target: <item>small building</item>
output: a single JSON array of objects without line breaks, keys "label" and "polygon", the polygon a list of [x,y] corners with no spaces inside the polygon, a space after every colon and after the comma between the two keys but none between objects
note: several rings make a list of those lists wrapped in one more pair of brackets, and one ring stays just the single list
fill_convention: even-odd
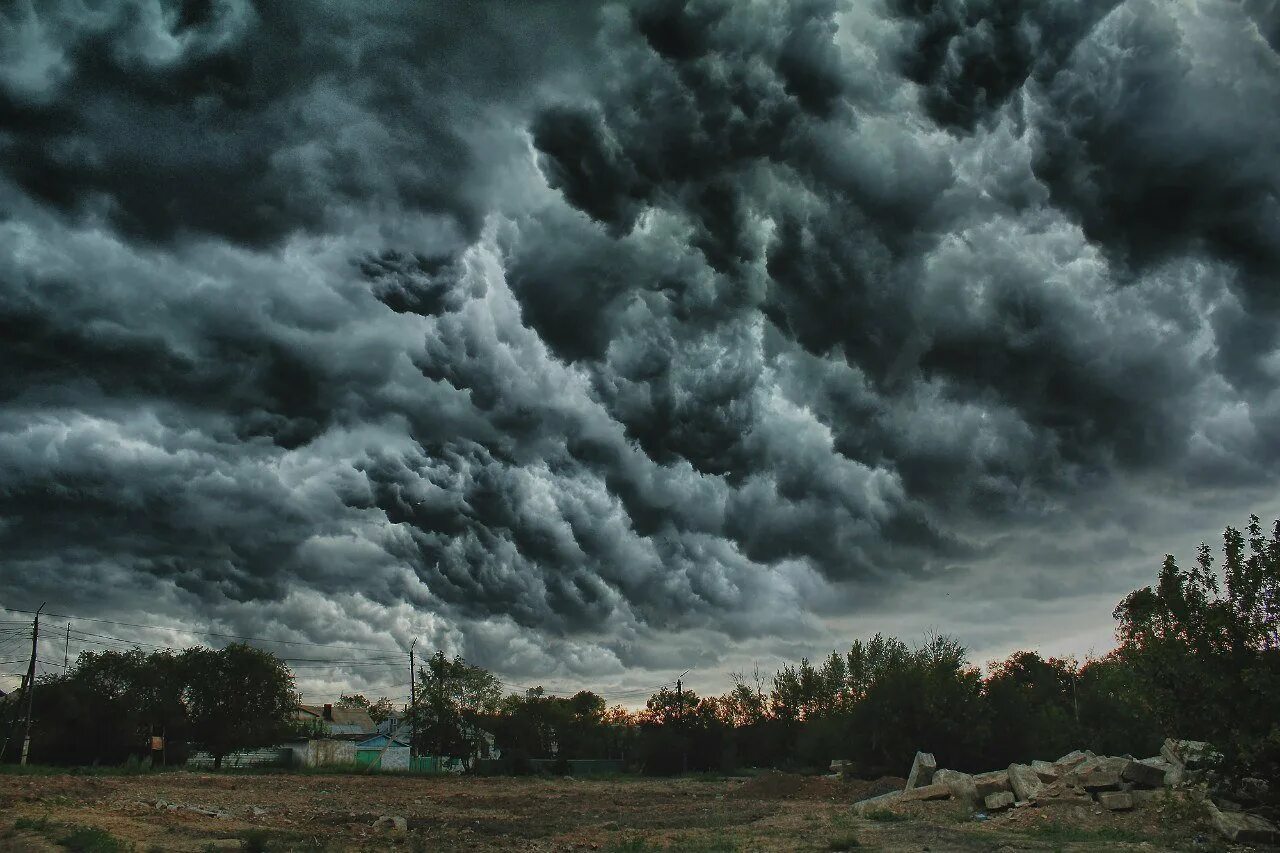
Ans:
[{"label": "small building", "polygon": [[327,703],[323,705],[299,705],[295,710],[295,719],[306,727],[330,737],[345,738],[361,740],[375,734],[378,730],[372,719],[364,708],[343,706]]},{"label": "small building", "polygon": [[357,760],[356,743],[350,739],[320,738],[311,738],[285,744],[282,748],[287,755],[287,766],[310,768],[317,767],[354,766]]},{"label": "small building", "polygon": [[379,734],[355,744],[355,762],[358,767],[386,770],[410,770],[410,744],[407,738]]}]

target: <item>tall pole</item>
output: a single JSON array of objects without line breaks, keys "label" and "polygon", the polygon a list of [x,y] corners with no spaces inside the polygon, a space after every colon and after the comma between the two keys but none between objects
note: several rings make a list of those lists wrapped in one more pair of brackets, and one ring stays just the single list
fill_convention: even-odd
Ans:
[{"label": "tall pole", "polygon": [[[411,643],[409,656],[410,662],[410,686],[408,713],[406,714],[413,723],[413,713],[416,704],[415,699],[415,655],[416,637]],[[410,754],[411,762],[416,756],[415,738],[410,734]],[[394,733],[389,731],[389,735]]]},{"label": "tall pole", "polygon": [[64,671],[68,669],[69,661],[69,650],[70,628],[70,623],[68,623],[66,627],[66,635],[64,647]]},{"label": "tall pole", "polygon": [[677,705],[682,755],[682,773],[687,773],[687,748],[685,728],[683,723],[684,715],[682,692],[682,682],[679,677],[677,680]]},{"label": "tall pole", "polygon": [[46,604],[42,603],[36,612],[33,622],[31,653],[29,663],[27,679],[27,705],[24,726],[24,736],[21,752],[20,765],[26,765],[29,751],[30,739],[30,732],[34,693],[34,684],[40,613]]}]

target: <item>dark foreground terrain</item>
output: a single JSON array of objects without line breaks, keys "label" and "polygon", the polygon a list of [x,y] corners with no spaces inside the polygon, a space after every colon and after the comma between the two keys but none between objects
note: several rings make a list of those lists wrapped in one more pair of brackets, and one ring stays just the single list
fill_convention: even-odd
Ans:
[{"label": "dark foreground terrain", "polygon": [[397,777],[393,776],[199,773],[177,771],[138,775],[0,775],[0,850],[164,851],[245,850],[402,850],[797,851],[868,849],[890,851],[1004,851],[1223,850],[1186,800],[1174,800],[1127,813],[1100,813],[1090,805],[1067,803],[1017,809],[981,822],[952,802],[914,803],[856,818],[849,807],[856,800],[902,786],[900,778],[861,783],[774,773],[748,778],[616,779]]}]

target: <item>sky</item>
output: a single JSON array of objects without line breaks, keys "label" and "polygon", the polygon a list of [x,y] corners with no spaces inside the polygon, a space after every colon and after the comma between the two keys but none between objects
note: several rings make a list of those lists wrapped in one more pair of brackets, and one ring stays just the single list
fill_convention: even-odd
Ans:
[{"label": "sky", "polygon": [[[1228,525],[1280,516],[1280,6],[1273,0],[656,0],[638,3],[267,0],[15,0],[0,7],[0,608],[81,616],[72,650],[227,641],[196,632],[251,636],[280,653],[322,662],[297,669],[308,702],[351,690],[393,696],[410,642],[491,668],[508,685],[594,691],[629,705],[687,669],[686,687],[719,693],[731,674],[822,655],[880,631],[918,642],[930,631],[955,635],[978,665],[1023,648],[1080,657],[1112,648],[1114,604]],[[40,657],[58,672],[60,637]]]}]

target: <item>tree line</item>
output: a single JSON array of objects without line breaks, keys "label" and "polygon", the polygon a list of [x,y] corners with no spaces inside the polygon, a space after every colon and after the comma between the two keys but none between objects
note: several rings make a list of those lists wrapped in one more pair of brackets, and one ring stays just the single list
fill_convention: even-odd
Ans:
[{"label": "tree line", "polygon": [[[1280,779],[1280,721],[1273,698],[1280,695],[1280,520],[1267,533],[1254,516],[1244,531],[1226,528],[1219,560],[1203,545],[1189,569],[1167,556],[1154,585],[1132,592],[1115,607],[1118,647],[1104,657],[1081,662],[1021,651],[981,672],[957,640],[935,635],[914,646],[881,634],[817,661],[802,660],[770,674],[734,675],[732,688],[718,697],[662,687],[636,712],[614,705],[588,690],[564,698],[536,689],[512,694],[487,670],[438,652],[418,669],[412,706],[399,715],[418,754],[474,759],[501,752],[488,766],[504,772],[527,772],[533,760],[616,759],[637,771],[659,774],[754,767],[823,768],[833,759],[851,760],[863,775],[900,774],[916,749],[932,751],[945,766],[976,771],[1085,748],[1106,754],[1154,754],[1165,736],[1211,741],[1238,771]],[[170,743],[197,744],[217,757],[236,749],[269,744],[297,731],[291,713],[297,701],[288,667],[267,652],[235,644],[219,651],[84,653],[65,675],[43,677],[36,686],[40,717],[31,750],[43,763],[117,762],[137,752],[140,733],[165,732]],[[366,708],[376,720],[396,713],[391,701],[352,694],[339,703]]]}]

